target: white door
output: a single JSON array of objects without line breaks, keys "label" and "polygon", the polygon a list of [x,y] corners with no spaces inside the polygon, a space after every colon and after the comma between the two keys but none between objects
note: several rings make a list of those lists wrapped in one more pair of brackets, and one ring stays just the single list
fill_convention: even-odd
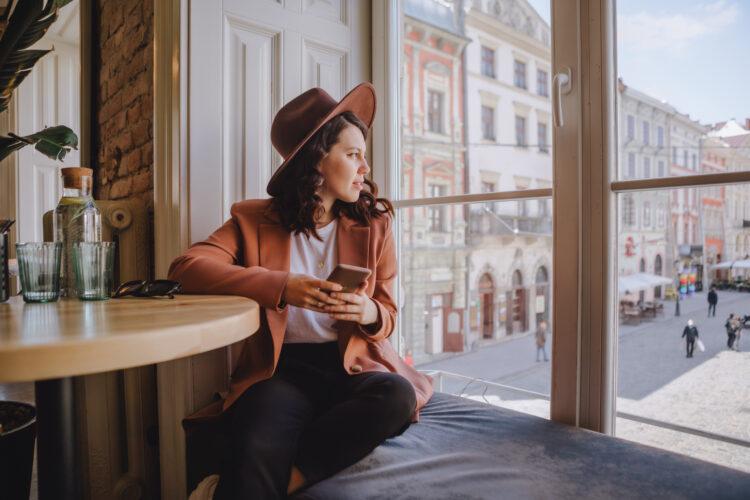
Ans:
[{"label": "white door", "polygon": [[[55,48],[36,63],[33,71],[16,90],[16,133],[23,136],[37,132],[48,126],[67,125],[80,137],[80,62],[79,39],[79,2],[73,1],[60,10],[58,18],[47,33],[33,48],[38,49]],[[15,195],[18,237],[18,242],[43,241],[42,215],[47,211],[54,209],[62,193],[62,184],[59,173],[60,168],[68,166],[79,166],[80,156],[78,151],[73,150],[66,155],[64,162],[55,161],[38,152],[30,145],[16,153],[18,163],[16,191]]]},{"label": "white door", "polygon": [[273,171],[281,162],[270,141],[270,126],[275,113],[284,104],[311,87],[320,86],[338,100],[359,82],[370,80],[370,1],[348,0],[195,0],[190,2],[189,105],[189,174],[190,242],[202,240],[228,218],[231,204],[242,199],[267,197],[265,187]]}]

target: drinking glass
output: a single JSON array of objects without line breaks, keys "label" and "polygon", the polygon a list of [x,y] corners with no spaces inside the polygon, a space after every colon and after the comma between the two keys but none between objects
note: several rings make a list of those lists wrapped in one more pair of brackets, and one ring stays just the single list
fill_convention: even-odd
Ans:
[{"label": "drinking glass", "polygon": [[30,243],[16,244],[16,251],[19,269],[19,274],[24,302],[52,302],[58,300],[60,292],[60,274],[62,243],[58,242],[46,242],[42,243]]},{"label": "drinking glass", "polygon": [[73,264],[75,276],[75,292],[80,300],[105,300],[110,298],[113,284],[113,271],[115,247],[114,242],[79,242],[73,244]]}]

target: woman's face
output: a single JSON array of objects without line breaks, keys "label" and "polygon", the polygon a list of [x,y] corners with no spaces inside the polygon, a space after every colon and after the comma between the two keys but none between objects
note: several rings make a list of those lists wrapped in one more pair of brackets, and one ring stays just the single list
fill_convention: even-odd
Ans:
[{"label": "woman's face", "polygon": [[364,187],[364,178],[370,169],[365,158],[366,148],[365,140],[360,130],[355,126],[349,125],[340,132],[337,142],[318,164],[318,169],[324,179],[323,183],[318,192],[324,203],[329,199],[331,206],[336,199],[350,203],[357,202],[361,191]]}]

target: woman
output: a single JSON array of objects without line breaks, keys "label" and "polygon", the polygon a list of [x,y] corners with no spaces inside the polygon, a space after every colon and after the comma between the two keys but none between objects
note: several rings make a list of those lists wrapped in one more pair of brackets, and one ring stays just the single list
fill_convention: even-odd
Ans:
[{"label": "woman", "polygon": [[[256,300],[262,308],[261,330],[246,341],[233,373],[231,388],[220,409],[231,436],[231,457],[217,488],[215,498],[279,498],[329,476],[363,458],[381,442],[406,428],[432,394],[431,381],[401,360],[387,340],[395,327],[396,309],[391,292],[397,265],[392,229],[393,207],[387,199],[377,198],[377,185],[365,178],[370,169],[365,158],[367,134],[375,113],[375,91],[368,83],[359,85],[338,103],[320,88],[310,89],[284,106],[275,116],[271,131],[271,142],[285,160],[267,185],[271,200],[247,200],[233,205],[230,219],[205,241],[197,244],[172,263],[169,277],[180,281],[187,292],[242,295]],[[342,293],[340,285],[324,280],[339,262],[369,268],[373,274],[355,293]],[[213,412],[208,409],[193,416],[198,422]]]}]

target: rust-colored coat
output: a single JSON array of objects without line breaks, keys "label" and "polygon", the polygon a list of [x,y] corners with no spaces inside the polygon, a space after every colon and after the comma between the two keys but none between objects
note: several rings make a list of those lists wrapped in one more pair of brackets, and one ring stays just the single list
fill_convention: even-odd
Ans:
[{"label": "rust-colored coat", "polygon": [[[185,293],[224,294],[245,296],[258,302],[261,307],[261,325],[259,331],[247,339],[235,365],[229,392],[225,399],[194,414],[187,420],[198,421],[212,418],[229,408],[246,389],[258,382],[271,377],[275,371],[285,334],[288,310],[277,307],[289,275],[291,250],[291,234],[280,225],[276,215],[270,208],[270,200],[246,200],[232,206],[230,219],[204,241],[195,244],[183,255],[177,258],[170,267],[169,278],[180,281]],[[390,216],[373,219],[369,227],[363,226],[345,216],[341,216],[337,228],[338,262],[368,268],[372,271],[366,291],[378,307],[378,319],[376,324],[365,327],[349,320],[333,323],[339,333],[338,342],[344,368],[350,374],[376,371],[398,373],[410,381],[414,388],[417,402],[413,419],[417,419],[419,409],[428,401],[433,392],[431,379],[405,363],[397,354],[387,339],[395,329],[397,309],[392,296],[392,288],[397,269],[397,259]]]}]

